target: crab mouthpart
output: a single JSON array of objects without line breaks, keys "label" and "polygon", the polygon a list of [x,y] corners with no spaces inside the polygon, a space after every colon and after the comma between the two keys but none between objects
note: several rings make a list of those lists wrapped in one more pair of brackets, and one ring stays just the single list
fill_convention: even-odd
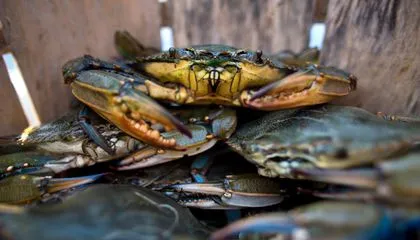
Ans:
[{"label": "crab mouthpart", "polygon": [[208,77],[207,81],[208,81],[211,87],[213,92],[215,92],[216,91],[218,86],[220,82],[220,74],[217,70],[213,70],[208,73]]}]

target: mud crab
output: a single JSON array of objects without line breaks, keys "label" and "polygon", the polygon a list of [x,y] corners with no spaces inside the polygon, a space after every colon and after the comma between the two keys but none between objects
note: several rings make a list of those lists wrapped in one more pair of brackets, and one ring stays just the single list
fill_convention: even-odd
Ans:
[{"label": "mud crab", "polygon": [[297,179],[305,179],[329,184],[322,190],[306,189],[306,193],[330,200],[298,207],[286,212],[275,212],[257,215],[239,220],[213,233],[211,239],[229,239],[238,235],[245,237],[249,235],[256,239],[278,238],[295,239],[412,239],[418,236],[420,217],[419,207],[420,199],[418,183],[420,171],[420,156],[418,146],[420,134],[420,125],[418,119],[402,117],[389,117],[377,116],[359,108],[328,105],[274,112],[241,126],[227,142],[233,149],[260,168],[259,173],[264,176]]},{"label": "mud crab", "polygon": [[[21,135],[8,138],[8,144],[22,145],[31,150],[20,153],[9,154],[1,156],[0,172],[4,175],[30,168],[49,169],[54,173],[58,173],[68,169],[90,166],[96,163],[105,162],[117,159],[122,159],[116,169],[125,170],[147,167],[188,156],[195,155],[204,151],[215,145],[218,140],[230,137],[236,126],[236,115],[233,109],[208,108],[171,109],[171,114],[177,115],[191,134],[191,139],[176,131],[162,132],[162,137],[173,139],[176,143],[176,149],[162,149],[151,146],[128,135],[92,112],[86,115],[90,120],[90,124],[103,138],[112,151],[112,155],[104,150],[97,144],[91,140],[80,125],[78,113],[71,113],[59,119],[43,125],[37,128],[28,128]],[[159,128],[156,124],[154,127]]]},{"label": "mud crab", "polygon": [[293,178],[299,177],[296,170],[321,169],[345,169],[368,165],[385,160],[396,155],[400,156],[406,153],[410,148],[415,147],[420,138],[420,124],[415,122],[387,121],[360,108],[328,105],[272,112],[254,121],[242,125],[226,143],[247,159],[260,167],[259,173],[265,176],[274,177],[278,176]]},{"label": "mud crab", "polygon": [[179,206],[174,201],[148,189],[127,185],[96,185],[82,191],[77,192],[67,198],[60,204],[37,206],[30,208],[8,211],[10,207],[3,206],[0,212],[10,212],[5,214],[0,214],[0,221],[2,228],[0,239],[31,239],[35,238],[48,239],[168,239],[205,239],[209,234],[209,230],[197,221],[187,209]]},{"label": "mud crab", "polygon": [[[63,75],[66,83],[70,84],[74,96],[126,133],[150,145],[164,149],[176,148],[176,139],[163,137],[160,130],[153,129],[152,125],[159,123],[166,131],[177,130],[190,137],[191,131],[162,105],[154,100],[181,105],[189,104],[198,105],[216,104],[226,106],[237,106],[263,110],[274,110],[312,105],[327,102],[335,98],[349,94],[356,86],[356,78],[352,75],[336,68],[311,64],[300,67],[285,64],[275,59],[268,58],[260,51],[253,51],[220,45],[205,45],[188,48],[172,48],[168,51],[144,57],[139,57],[120,65],[106,62],[89,56],[81,57],[70,61],[63,66]],[[102,142],[96,133],[91,135],[96,142]],[[124,46],[119,46],[120,52],[124,52]],[[123,34],[119,37],[127,37]]]}]

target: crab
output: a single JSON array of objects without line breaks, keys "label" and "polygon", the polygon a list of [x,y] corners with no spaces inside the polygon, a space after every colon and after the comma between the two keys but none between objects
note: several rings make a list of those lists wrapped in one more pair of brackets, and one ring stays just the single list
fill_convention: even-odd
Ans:
[{"label": "crab", "polygon": [[273,112],[239,127],[235,133],[226,143],[234,150],[259,167],[259,173],[264,176],[292,179],[301,179],[328,184],[325,188],[319,191],[313,188],[298,190],[302,193],[313,195],[327,200],[295,208],[287,212],[272,212],[241,219],[213,233],[210,239],[231,239],[239,234],[243,237],[248,234],[257,239],[275,238],[302,239],[411,239],[413,234],[418,233],[420,216],[420,190],[418,186],[420,171],[420,154],[418,150],[418,143],[420,135],[420,125],[418,119],[413,118],[377,116],[359,108],[329,105]]},{"label": "crab", "polygon": [[322,105],[313,107],[272,112],[239,127],[235,133],[226,143],[245,158],[258,166],[260,174],[269,177],[276,177],[299,178],[299,171],[315,169],[346,169],[370,165],[395,156],[404,156],[411,148],[415,147],[420,138],[420,124],[416,121],[405,122],[399,121],[388,121],[360,108],[330,105]]},{"label": "crab", "polygon": [[[131,136],[155,147],[167,149],[177,149],[176,139],[165,139],[160,130],[153,129],[152,125],[158,123],[167,131],[177,130],[188,136],[192,136],[190,130],[161,104],[166,103],[180,105],[217,105],[243,107],[268,111],[312,105],[328,102],[338,97],[347,95],[356,88],[356,77],[340,69],[310,64],[299,67],[285,64],[275,59],[268,58],[260,51],[253,51],[221,45],[204,45],[188,48],[172,48],[167,51],[149,56],[138,57],[123,64],[110,63],[88,56],[77,58],[66,63],[63,68],[63,75],[66,83],[70,84],[74,96],[106,119]],[[124,52],[124,46],[119,46],[120,52]],[[93,134],[97,142],[102,142]],[[127,36],[123,34],[119,37]]]},{"label": "crab", "polygon": [[[230,137],[236,126],[236,115],[234,110],[226,108],[195,108],[173,109],[170,113],[178,116],[191,133],[191,139],[176,131],[162,132],[162,138],[177,142],[176,149],[161,149],[147,144],[128,135],[113,125],[107,122],[93,112],[89,112],[84,116],[89,119],[90,127],[104,138],[104,140],[110,147],[112,154],[102,149],[103,148],[88,137],[79,121],[79,113],[71,113],[56,120],[36,128],[31,127],[26,129],[23,133],[17,136],[13,136],[8,139],[8,145],[14,144],[24,148],[19,152],[0,156],[1,163],[0,168],[0,173],[5,176],[15,173],[22,173],[26,171],[58,173],[73,168],[79,168],[113,160],[120,160],[115,169],[120,170],[127,170],[152,166],[184,157],[198,154],[214,146],[218,140]],[[159,124],[154,126],[156,130],[160,128]]]},{"label": "crab", "polygon": [[0,239],[23,239],[93,239],[205,239],[209,234],[209,229],[199,223],[188,210],[178,205],[173,201],[153,191],[139,187],[127,185],[110,185],[98,184],[80,191],[76,191],[71,195],[63,199],[62,203],[50,205],[36,206],[29,208],[12,208],[4,205],[0,210],[0,221],[2,228]]}]

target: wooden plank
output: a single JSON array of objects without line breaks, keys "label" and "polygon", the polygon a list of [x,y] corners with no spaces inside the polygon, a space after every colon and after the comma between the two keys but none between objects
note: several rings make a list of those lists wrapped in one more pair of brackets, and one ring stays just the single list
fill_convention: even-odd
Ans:
[{"label": "wooden plank", "polygon": [[[145,45],[159,47],[159,27],[160,23],[159,12],[159,3],[155,0],[131,1],[93,0],[76,1],[4,0],[0,2],[0,20],[4,23],[6,37],[19,63],[36,107],[43,122],[54,119],[63,114],[69,109],[71,94],[68,86],[64,85],[61,74],[61,66],[68,60],[86,54],[90,54],[104,59],[117,55],[113,45],[113,33],[117,30],[124,29],[129,31]],[[0,112],[10,112],[10,108],[1,103]],[[0,131],[0,136],[5,132]],[[0,92],[6,90],[2,88]]]},{"label": "wooden plank", "polygon": [[404,114],[420,114],[419,98],[420,94],[420,46],[419,42],[420,36],[420,1],[400,0],[385,0],[377,1],[355,0],[350,1],[330,0],[327,19],[327,32],[321,59],[322,64],[334,65],[352,72],[359,78],[357,91],[339,102],[363,107],[373,112],[380,111],[387,113]]},{"label": "wooden plank", "polygon": [[18,133],[27,126],[27,122],[14,90],[10,81],[8,77],[5,65],[3,61],[4,60],[0,60],[0,136],[12,135]]},{"label": "wooden plank", "polygon": [[324,22],[327,14],[328,2],[330,0],[315,0],[315,4],[313,12],[313,21],[316,22]]},{"label": "wooden plank", "polygon": [[232,45],[241,48],[260,49],[267,52],[275,52],[280,50],[289,49],[295,51],[299,51],[306,47],[308,42],[308,33],[312,20],[313,0],[307,0],[300,1],[288,0],[279,1],[271,0],[232,0],[228,1],[220,0],[177,0],[172,2],[172,11],[175,46],[185,46],[201,44],[214,43]]}]

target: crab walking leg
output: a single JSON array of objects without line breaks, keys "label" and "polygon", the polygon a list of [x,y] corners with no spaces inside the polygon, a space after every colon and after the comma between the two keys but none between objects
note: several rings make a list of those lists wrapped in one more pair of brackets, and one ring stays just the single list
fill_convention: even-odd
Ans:
[{"label": "crab walking leg", "polygon": [[338,69],[331,67],[323,67],[312,65],[304,69],[265,86],[254,92],[248,91],[243,91],[240,97],[240,101],[244,106],[264,110],[274,110],[319,104],[328,102],[339,96],[343,96],[347,95],[356,88],[356,83],[357,79],[352,75]]},{"label": "crab walking leg", "polygon": [[210,239],[215,240],[229,239],[239,234],[275,234],[280,237],[284,237],[289,239],[382,239],[393,235],[392,220],[385,210],[379,207],[362,203],[342,202],[332,202],[326,201],[297,208],[287,213],[275,213],[263,214],[239,220],[213,233]]},{"label": "crab walking leg", "polygon": [[420,122],[420,118],[416,117],[403,116],[390,114],[386,114],[382,112],[379,112],[378,111],[377,116],[382,118],[386,120],[393,121],[405,122],[412,123],[418,123]]},{"label": "crab walking leg", "polygon": [[[346,185],[353,187],[363,189],[359,191],[360,196],[366,196],[366,190],[370,190],[370,194],[369,198],[379,198],[397,201],[413,202],[418,203],[420,195],[420,186],[417,184],[412,184],[420,181],[420,154],[416,152],[402,156],[387,160],[389,161],[376,163],[374,168],[366,169],[341,170],[323,169],[298,169],[294,170],[298,176],[311,180],[335,184]],[[356,198],[358,190],[348,191],[349,198]]]},{"label": "crab walking leg", "polygon": [[[71,61],[65,64],[63,68],[63,74],[66,82],[71,84],[73,94],[84,103],[128,134],[145,142],[154,146],[166,148],[175,148],[177,143],[170,139],[163,139],[159,131],[152,129],[151,125],[155,123],[159,123],[168,131],[176,129],[188,136],[192,136],[187,128],[167,110],[140,90],[144,83],[145,78],[125,68],[95,59],[89,56],[85,56]],[[101,68],[101,70],[93,70],[97,68]]]},{"label": "crab walking leg", "polygon": [[17,204],[27,203],[41,198],[44,193],[52,193],[71,188],[91,183],[95,181],[106,174],[97,174],[95,175],[85,176],[81,177],[69,178],[57,178],[43,177],[28,175],[19,175],[6,178],[0,181],[0,203]]},{"label": "crab walking leg", "polygon": [[126,31],[116,31],[114,35],[114,44],[118,53],[126,59],[133,60],[135,60],[137,57],[148,56],[159,52],[159,50],[151,47],[146,47],[144,46],[128,32]]},{"label": "crab walking leg", "polygon": [[78,116],[79,123],[85,132],[93,142],[99,146],[110,155],[114,155],[114,151],[104,138],[98,132],[95,128],[90,122],[88,115],[89,115],[89,110],[87,107],[83,107]]}]

